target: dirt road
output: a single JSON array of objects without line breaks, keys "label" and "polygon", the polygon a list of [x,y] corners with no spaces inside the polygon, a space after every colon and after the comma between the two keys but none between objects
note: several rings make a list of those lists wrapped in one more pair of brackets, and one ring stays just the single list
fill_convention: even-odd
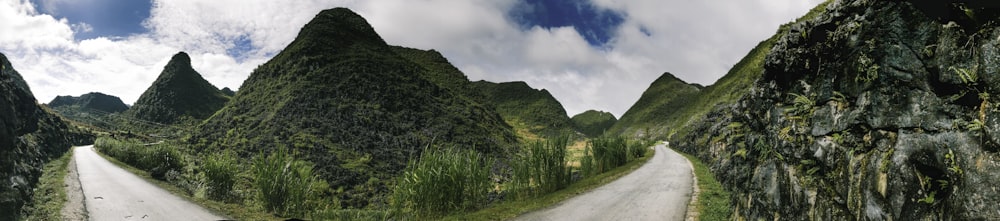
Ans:
[{"label": "dirt road", "polygon": [[93,146],[83,146],[74,148],[74,159],[76,163],[80,181],[85,198],[86,209],[91,220],[221,220],[225,218],[213,214],[207,210],[170,193],[113,164],[101,157],[93,150]]},{"label": "dirt road", "polygon": [[679,220],[684,220],[692,188],[692,172],[687,159],[661,144],[656,147],[656,155],[637,170],[615,181],[584,194],[572,198],[551,207],[520,216],[515,220]]}]

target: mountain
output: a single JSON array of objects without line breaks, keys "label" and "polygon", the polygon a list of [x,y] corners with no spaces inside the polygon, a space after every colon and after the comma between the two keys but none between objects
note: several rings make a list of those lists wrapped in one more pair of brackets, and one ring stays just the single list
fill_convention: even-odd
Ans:
[{"label": "mountain", "polygon": [[187,119],[206,119],[222,107],[229,99],[223,92],[208,82],[196,71],[192,68],[190,58],[185,52],[180,52],[173,56],[159,76],[152,84],[139,98],[131,108],[125,112],[129,118],[162,124],[172,124]]},{"label": "mountain", "polygon": [[96,92],[91,92],[78,97],[68,96],[58,96],[46,105],[52,108],[57,108],[67,106],[77,106],[82,108],[112,113],[117,113],[122,112],[128,109],[128,106],[117,97]]},{"label": "mountain", "polygon": [[[427,69],[422,76],[427,80],[472,100],[472,102],[481,104],[488,109],[495,109],[500,114],[507,124],[512,125],[517,132],[523,137],[535,137],[544,136],[549,137],[572,133],[572,126],[561,104],[545,90],[535,90],[523,82],[496,83],[484,81],[470,82],[467,77],[458,69],[449,63],[447,59],[438,52],[433,50],[426,51],[417,49],[394,46],[393,49],[401,56]],[[525,111],[524,107],[528,107],[537,112]]]},{"label": "mountain", "polygon": [[71,146],[93,142],[94,136],[66,123],[57,115],[37,103],[27,84],[13,67],[5,55],[0,54],[0,177],[4,178],[5,184],[0,186],[0,220],[18,220],[22,209],[26,202],[30,202],[34,189],[42,172],[42,165],[66,153]]},{"label": "mountain", "polygon": [[731,191],[735,219],[760,220],[800,220],[819,219],[842,220],[999,220],[1000,192],[994,185],[1000,180],[1000,160],[996,157],[1000,149],[1000,110],[991,95],[1000,93],[1000,79],[994,70],[1000,57],[1000,22],[996,4],[918,1],[838,0],[824,3],[794,23],[782,26],[761,62],[753,65],[760,75],[743,96],[732,103],[723,103],[687,125],[685,134],[673,136],[671,144],[708,162],[722,184]]},{"label": "mountain", "polygon": [[545,89],[540,90],[532,88],[525,82],[512,82],[496,83],[485,81],[477,81],[472,83],[472,88],[478,91],[480,100],[493,105],[508,124],[514,127],[520,137],[534,139],[574,134],[573,125],[560,102],[556,99]]},{"label": "mountain", "polygon": [[632,137],[639,137],[658,138],[667,134],[671,128],[666,126],[675,121],[679,121],[684,119],[678,118],[680,110],[688,106],[696,95],[701,91],[700,86],[687,83],[679,79],[670,73],[663,73],[658,79],[651,83],[649,87],[631,107],[621,117],[608,131],[608,134],[617,135],[624,135]]},{"label": "mountain", "polygon": [[580,132],[589,137],[598,137],[604,134],[604,132],[612,127],[617,121],[614,115],[608,112],[593,110],[589,110],[573,116],[571,119],[575,129]]},{"label": "mountain", "polygon": [[232,97],[233,95],[234,97],[236,92],[231,89],[227,87],[223,87],[225,88],[221,89],[221,92],[226,95]]},{"label": "mountain", "polygon": [[46,105],[51,109],[63,116],[71,120],[95,126],[99,128],[109,129],[113,127],[114,117],[119,115],[117,114],[130,108],[117,97],[96,92],[91,92],[78,97],[70,96],[58,96]]},{"label": "mountain", "polygon": [[195,129],[189,139],[197,151],[205,152],[223,149],[235,149],[245,157],[283,147],[291,148],[300,153],[300,157],[314,164],[316,173],[334,189],[342,188],[345,192],[340,199],[343,206],[362,207],[373,202],[380,202],[378,196],[386,191],[386,184],[396,177],[413,157],[429,146],[468,148],[498,159],[508,158],[517,142],[513,132],[494,111],[474,102],[460,93],[427,79],[435,70],[402,57],[394,47],[387,45],[364,18],[345,8],[323,10],[301,29],[295,40],[273,58],[253,71],[230,102],[217,113]]}]

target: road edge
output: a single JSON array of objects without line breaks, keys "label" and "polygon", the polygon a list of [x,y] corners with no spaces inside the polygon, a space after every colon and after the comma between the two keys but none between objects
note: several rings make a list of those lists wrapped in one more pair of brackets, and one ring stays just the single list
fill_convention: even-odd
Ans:
[{"label": "road edge", "polygon": [[71,156],[67,166],[69,171],[63,179],[64,191],[66,195],[66,203],[60,211],[60,214],[63,220],[89,220],[85,202],[85,198],[79,178],[79,174],[77,169],[75,149],[83,146],[79,146],[77,147],[72,147],[70,151],[74,151]]},{"label": "road edge", "polygon": [[[697,206],[699,199],[700,189],[698,185],[698,179],[692,162],[686,156],[682,155],[687,162],[690,168],[692,180],[692,190],[690,199],[688,204],[687,209],[685,216],[685,221],[695,221],[699,220],[700,215]],[[671,148],[673,151],[678,151],[672,148]]]}]

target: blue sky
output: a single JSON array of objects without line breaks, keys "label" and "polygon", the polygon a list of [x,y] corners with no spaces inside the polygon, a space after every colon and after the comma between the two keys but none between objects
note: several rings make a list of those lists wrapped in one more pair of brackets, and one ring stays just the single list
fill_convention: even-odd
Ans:
[{"label": "blue sky", "polygon": [[149,17],[153,2],[145,0],[30,0],[33,4],[38,6],[39,12],[58,18],[66,18],[71,24],[85,25],[91,29],[87,30],[82,29],[75,33],[75,40],[91,39],[97,37],[126,36],[143,33],[149,31],[141,23]]},{"label": "blue sky", "polygon": [[620,116],[634,103],[651,82],[667,71],[686,81],[706,85],[712,84],[759,42],[773,35],[778,26],[804,14],[822,0],[393,0],[211,0],[0,0],[0,42],[0,52],[6,55],[28,83],[39,102],[44,103],[59,95],[79,95],[95,91],[119,96],[127,103],[133,103],[157,76],[171,56],[181,50],[191,54],[194,68],[218,87],[238,88],[253,70],[291,42],[300,28],[322,9],[347,6],[364,17],[389,44],[439,51],[472,80],[507,81],[526,81],[531,87],[548,89],[572,115],[590,109],[604,110]]}]

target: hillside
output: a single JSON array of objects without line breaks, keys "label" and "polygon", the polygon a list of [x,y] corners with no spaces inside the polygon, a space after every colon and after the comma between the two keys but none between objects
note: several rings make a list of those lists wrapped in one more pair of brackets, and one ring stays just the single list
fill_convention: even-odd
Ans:
[{"label": "hillside", "polygon": [[534,139],[574,134],[573,125],[561,103],[557,100],[545,89],[538,90],[530,87],[526,82],[512,82],[496,83],[485,81],[477,81],[472,83],[472,88],[478,91],[481,100],[494,106],[506,122],[513,127],[521,138]]},{"label": "hillside", "polygon": [[46,163],[66,153],[72,145],[78,145],[93,142],[94,136],[70,126],[55,114],[38,104],[28,86],[4,55],[0,53],[0,177],[4,178],[5,184],[0,186],[0,197],[0,220],[19,220],[20,211],[31,198],[35,187],[42,172],[41,168]]},{"label": "hillside", "polygon": [[571,119],[575,129],[580,132],[589,137],[598,137],[604,134],[604,132],[612,127],[617,121],[614,115],[608,112],[593,110],[589,110],[573,116]]},{"label": "hillside", "polygon": [[323,11],[301,29],[294,41],[272,59],[254,70],[229,103],[195,130],[189,140],[200,153],[232,148],[246,157],[284,147],[297,151],[301,157],[314,164],[316,173],[332,187],[343,188],[342,205],[348,207],[363,207],[370,203],[382,203],[379,195],[386,192],[386,184],[396,177],[406,164],[428,146],[472,148],[489,156],[507,158],[517,140],[511,130],[496,113],[475,103],[455,92],[427,79],[432,70],[401,56],[393,47],[386,44],[363,18],[348,9],[337,8]]},{"label": "hillside", "polygon": [[117,114],[130,108],[117,97],[96,92],[91,92],[78,97],[70,96],[58,96],[46,105],[59,114],[71,120],[95,126],[106,129],[112,128],[114,120],[112,116],[118,116]]},{"label": "hillside", "polygon": [[992,73],[1000,50],[995,39],[1000,37],[997,8],[987,5],[942,2],[844,0],[820,6],[794,23],[783,27],[773,41],[773,45],[756,67],[761,75],[744,96],[735,102],[721,106],[689,124],[685,134],[673,137],[678,147],[709,162],[724,186],[732,191],[734,216],[750,220],[786,219],[791,220],[827,219],[838,220],[998,220],[1000,215],[989,211],[1000,211],[1000,192],[992,185],[1000,180],[997,152],[1000,141],[995,135],[996,128],[1000,128],[1000,112],[990,95],[1000,92],[1000,79]]},{"label": "hillside", "polygon": [[606,133],[614,135],[625,135],[630,137],[657,138],[661,136],[666,135],[671,128],[667,126],[673,122],[682,119],[678,113],[689,105],[693,99],[701,90],[699,86],[687,83],[677,78],[673,75],[669,73],[663,73],[658,79],[651,83],[649,87],[631,107],[621,117]]},{"label": "hillside", "polygon": [[229,99],[223,92],[208,82],[196,71],[192,68],[190,58],[185,52],[180,52],[173,56],[159,76],[152,84],[139,98],[131,108],[124,113],[131,119],[163,124],[171,124],[187,120],[198,120],[208,118],[223,106]]}]

